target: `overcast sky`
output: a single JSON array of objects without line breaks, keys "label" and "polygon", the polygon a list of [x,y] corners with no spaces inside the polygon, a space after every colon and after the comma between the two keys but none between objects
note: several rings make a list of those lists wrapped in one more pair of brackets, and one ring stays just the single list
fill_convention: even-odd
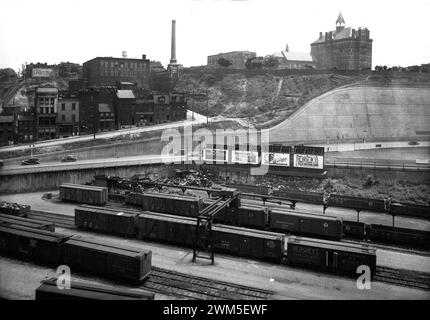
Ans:
[{"label": "overcast sky", "polygon": [[310,52],[310,43],[317,39],[320,31],[333,31],[339,11],[343,14],[347,27],[368,27],[373,41],[373,66],[382,64],[403,66],[426,63],[430,63],[430,0],[295,0],[153,0],[0,0],[0,68],[11,67],[17,70],[24,62],[40,62],[57,63],[64,61],[82,63],[97,56],[109,56],[120,57],[123,50],[128,51],[128,57],[140,57],[145,53],[149,59],[161,61],[166,66],[170,58],[170,42],[171,20],[176,18],[177,40],[177,61],[185,66],[206,65],[207,55],[223,52],[241,50],[255,51],[259,55],[267,55],[284,49],[287,43],[291,51]]}]

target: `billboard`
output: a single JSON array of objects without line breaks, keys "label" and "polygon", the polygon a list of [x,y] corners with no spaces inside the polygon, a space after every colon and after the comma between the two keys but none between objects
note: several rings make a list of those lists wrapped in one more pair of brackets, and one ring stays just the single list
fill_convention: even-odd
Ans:
[{"label": "billboard", "polygon": [[277,166],[290,166],[290,155],[285,153],[275,153],[271,152],[269,153],[262,153],[262,164],[266,165]]},{"label": "billboard", "polygon": [[219,149],[203,149],[203,160],[208,161],[227,161],[227,150]]},{"label": "billboard", "polygon": [[294,154],[294,166],[300,168],[322,169],[323,169],[324,161],[324,157],[322,156],[314,155],[298,154]]},{"label": "billboard", "polygon": [[51,68],[33,68],[32,71],[32,77],[50,77],[52,75],[53,71],[53,69]]},{"label": "billboard", "polygon": [[258,164],[258,152],[254,151],[244,151],[234,150],[233,153],[233,157],[232,161],[235,163],[248,164]]}]

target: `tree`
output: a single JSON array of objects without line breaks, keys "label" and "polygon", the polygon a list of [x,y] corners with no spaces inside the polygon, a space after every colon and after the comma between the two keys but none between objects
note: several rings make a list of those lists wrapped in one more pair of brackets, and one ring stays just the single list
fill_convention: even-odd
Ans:
[{"label": "tree", "polygon": [[226,68],[232,65],[232,62],[230,60],[223,58],[219,58],[221,59],[217,59],[219,60],[217,61],[219,65]]},{"label": "tree", "polygon": [[250,58],[246,61],[245,65],[247,69],[262,69],[262,68],[264,64],[264,59],[261,57],[252,57],[254,58]]},{"label": "tree", "polygon": [[17,79],[17,75],[15,71],[13,69],[9,68],[3,68],[5,69],[0,69],[0,82],[4,82]]},{"label": "tree", "polygon": [[264,58],[264,66],[267,68],[274,68],[278,67],[279,63],[279,60],[276,58],[272,56],[271,56]]}]

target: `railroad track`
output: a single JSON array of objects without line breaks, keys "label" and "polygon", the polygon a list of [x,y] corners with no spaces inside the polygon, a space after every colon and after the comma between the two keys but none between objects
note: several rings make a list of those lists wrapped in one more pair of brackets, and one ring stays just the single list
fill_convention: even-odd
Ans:
[{"label": "railroad track", "polygon": [[374,277],[374,280],[398,285],[403,286],[421,289],[430,291],[430,273],[426,273],[417,271],[398,269],[391,268],[378,266],[376,269],[376,273]]},{"label": "railroad track", "polygon": [[[256,288],[211,279],[189,275],[152,266],[150,275],[146,281],[142,284],[141,288],[169,296],[173,296],[181,299],[202,300],[259,300],[272,299],[273,292]],[[33,210],[28,214],[28,217],[55,224],[55,226],[70,229],[74,229],[74,217],[48,212]],[[118,206],[110,206],[116,208],[121,208]]]}]

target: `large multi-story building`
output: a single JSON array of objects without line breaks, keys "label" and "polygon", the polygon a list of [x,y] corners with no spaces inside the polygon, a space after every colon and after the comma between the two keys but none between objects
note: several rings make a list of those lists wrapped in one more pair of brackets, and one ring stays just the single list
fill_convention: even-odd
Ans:
[{"label": "large multi-story building", "polygon": [[3,115],[1,116],[0,117],[0,146],[12,144],[14,140],[14,116],[8,115]]},{"label": "large multi-story building", "polygon": [[58,133],[59,137],[65,137],[74,136],[79,134],[79,99],[77,94],[63,93],[59,95],[57,105],[57,115]]},{"label": "large multi-story building", "polygon": [[37,137],[37,127],[35,114],[31,112],[26,112],[17,115],[15,125],[16,123],[15,130],[16,134],[15,137],[15,141],[19,143],[23,143],[35,141]]},{"label": "large multi-story building", "polygon": [[51,87],[41,87],[36,89],[35,96],[35,110],[36,114],[37,136],[37,140],[55,139],[58,135],[58,130],[56,122],[57,116],[57,109],[58,89]]},{"label": "large multi-story building", "polygon": [[345,29],[345,21],[341,13],[340,13],[336,22],[336,30],[323,33],[321,31],[319,38],[311,44],[311,54],[315,62],[318,69],[331,70],[329,69],[346,70],[364,70],[371,69],[372,65],[372,41],[368,28],[353,29],[349,27]]},{"label": "large multi-story building", "polygon": [[142,55],[142,59],[134,59],[123,57],[124,58],[104,57],[97,57],[84,63],[83,66],[83,76],[87,86],[114,86],[119,81],[123,81],[135,83],[140,87],[149,88],[150,68],[150,60],[146,59],[146,55]]},{"label": "large multi-story building", "polygon": [[212,67],[220,67],[219,63],[217,62],[222,58],[228,60],[232,63],[230,67],[230,68],[235,69],[245,69],[246,67],[246,61],[251,58],[255,58],[256,57],[256,53],[255,52],[245,51],[235,51],[231,52],[225,53],[220,53],[215,55],[211,55],[207,57],[207,66]]}]

